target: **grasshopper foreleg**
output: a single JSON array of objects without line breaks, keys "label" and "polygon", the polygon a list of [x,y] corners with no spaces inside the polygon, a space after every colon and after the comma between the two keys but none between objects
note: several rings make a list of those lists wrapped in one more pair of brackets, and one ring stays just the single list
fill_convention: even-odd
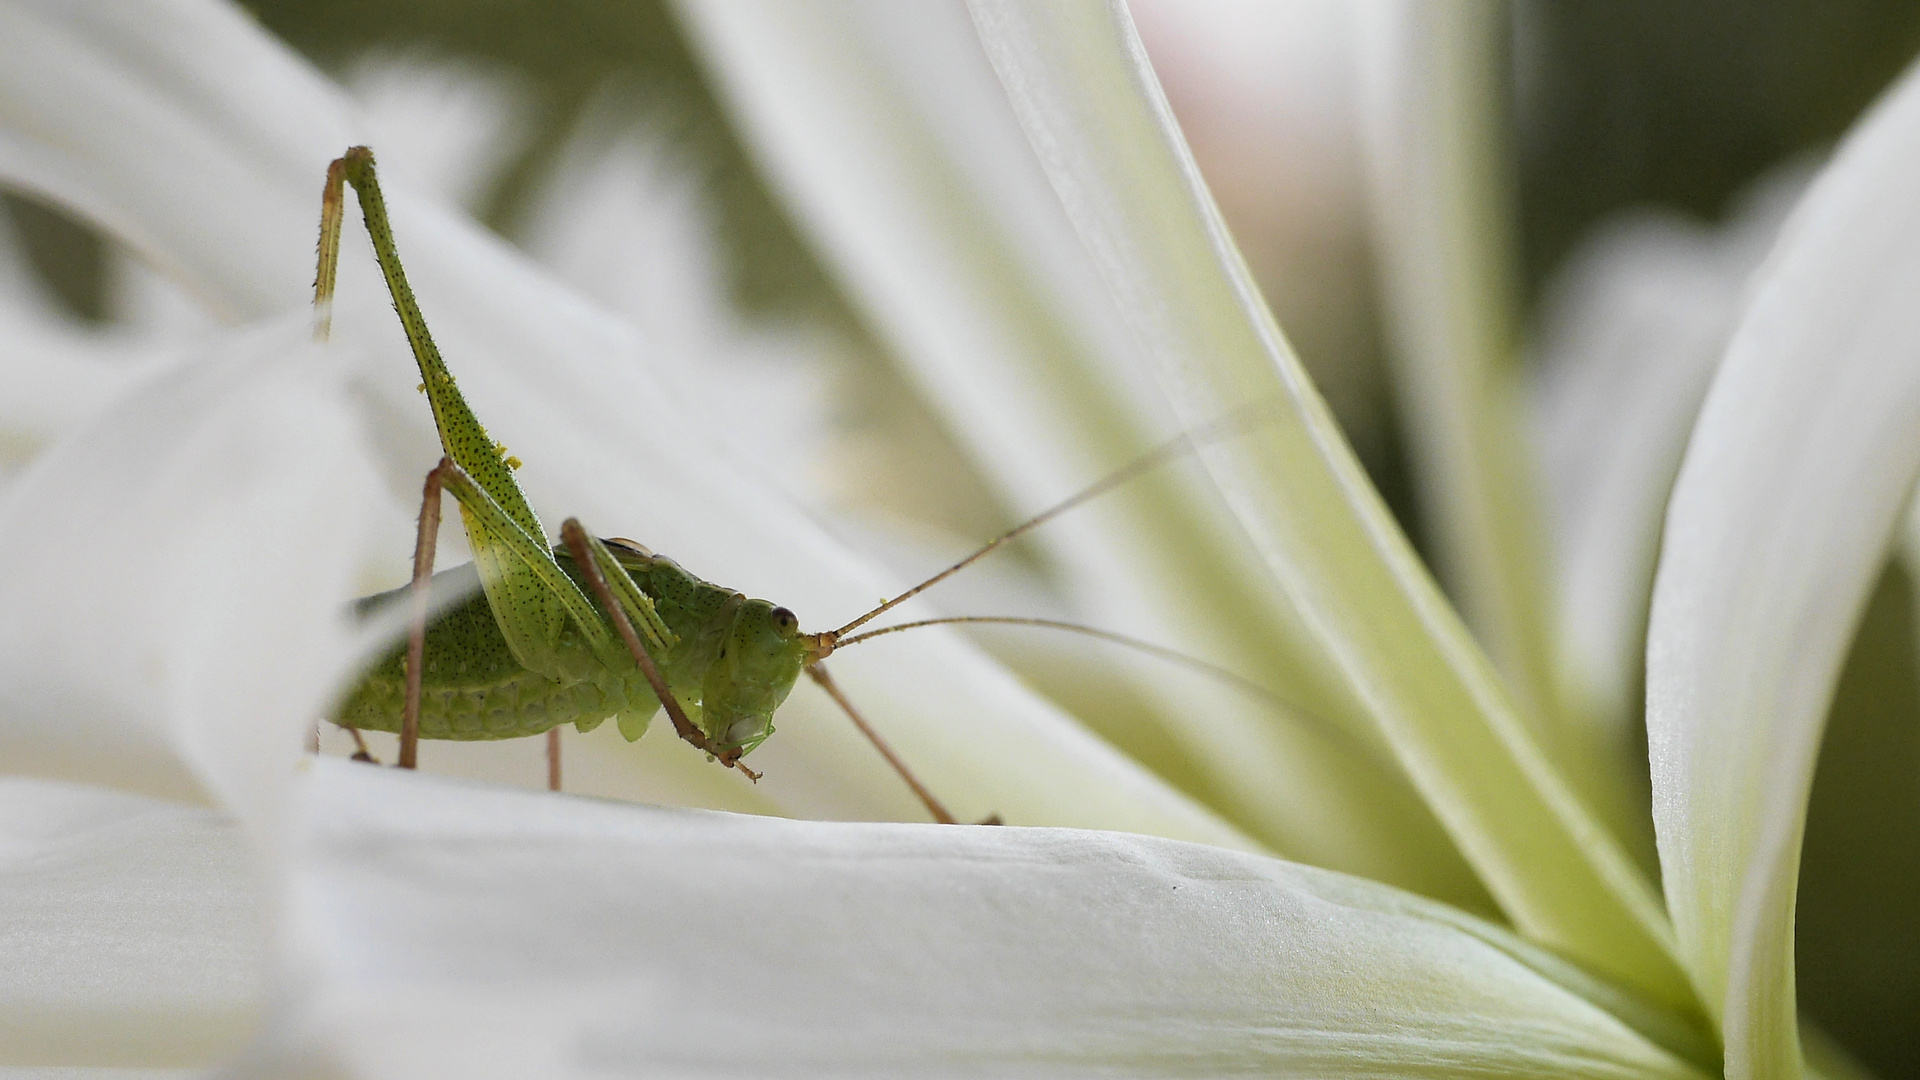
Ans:
[{"label": "grasshopper foreleg", "polygon": [[562,525],[562,537],[595,598],[602,607],[682,739],[726,766],[740,771],[751,780],[758,780],[761,776],[739,761],[739,750],[724,751],[714,745],[700,729],[692,723],[671,692],[651,655],[645,650],[626,610],[617,600],[607,578],[607,567],[624,574],[603,544],[589,534],[577,519],[569,518]]}]

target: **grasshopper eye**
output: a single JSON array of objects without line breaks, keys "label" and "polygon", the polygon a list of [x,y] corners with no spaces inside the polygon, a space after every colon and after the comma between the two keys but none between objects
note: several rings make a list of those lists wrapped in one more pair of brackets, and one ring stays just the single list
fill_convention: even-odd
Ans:
[{"label": "grasshopper eye", "polygon": [[787,608],[777,607],[771,611],[770,615],[775,627],[783,635],[789,635],[797,631],[798,627],[797,616]]}]

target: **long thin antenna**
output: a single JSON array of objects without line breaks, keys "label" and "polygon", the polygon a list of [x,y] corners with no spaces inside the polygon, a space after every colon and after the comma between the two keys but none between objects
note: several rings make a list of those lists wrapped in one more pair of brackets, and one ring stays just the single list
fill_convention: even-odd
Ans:
[{"label": "long thin antenna", "polygon": [[841,627],[822,636],[835,642],[842,636],[959,572],[1004,544],[1077,507],[1169,461],[1193,452],[1206,442],[1235,433],[1266,411],[1264,403],[1256,403],[1235,410],[1214,421],[1170,439],[1062,501],[1004,532],[958,562],[885,602]]},{"label": "long thin antenna", "polygon": [[1128,648],[1212,677],[1260,700],[1286,714],[1304,721],[1304,726],[1348,751],[1357,753],[1379,764],[1385,764],[1373,747],[1358,738],[1351,732],[1257,682],[1226,668],[1155,643],[1090,626],[1043,618],[1007,616],[952,616],[920,620],[886,627],[854,635],[838,642],[838,647],[842,648],[898,632],[940,625],[978,624],[1034,627],[1072,632]]}]

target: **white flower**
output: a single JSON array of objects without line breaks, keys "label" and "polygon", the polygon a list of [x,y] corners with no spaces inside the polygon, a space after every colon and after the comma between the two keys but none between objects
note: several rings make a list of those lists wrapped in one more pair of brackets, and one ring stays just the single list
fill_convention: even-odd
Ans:
[{"label": "white flower", "polygon": [[[1262,674],[1339,734],[1215,688],[1163,682],[1164,728],[1202,767],[1209,806],[1099,741],[960,638],[932,633],[835,657],[842,679],[956,809],[1044,829],[799,822],[597,802],[299,757],[303,733],[368,646],[343,619],[344,602],[406,551],[406,503],[437,451],[372,271],[350,260],[330,350],[305,345],[303,305],[321,170],[367,130],[342,95],[233,10],[196,0],[128,8],[19,2],[0,9],[0,174],[95,220],[241,326],[182,350],[32,461],[0,510],[0,621],[0,756],[8,770],[216,805],[231,819],[14,779],[0,893],[36,914],[0,939],[15,972],[71,956],[73,970],[8,983],[5,1064],[198,1064],[226,1058],[234,1074],[452,1075],[986,1073],[1705,1076],[1799,1074],[1790,946],[1797,847],[1820,724],[1839,658],[1920,464],[1912,305],[1920,205],[1908,196],[1920,86],[1899,86],[1817,180],[1762,275],[1703,411],[1673,502],[1652,614],[1649,715],[1665,901],[1604,816],[1618,813],[1577,740],[1558,740],[1551,682],[1513,652],[1498,675],[1386,512],[1269,315],[1200,183],[1123,14],[1105,4],[688,3],[681,13],[772,180],[849,290],[1006,492],[1041,505],[1171,429],[1194,428],[1255,402],[1277,418],[1200,450],[1212,488],[1165,480],[1127,492],[1048,538],[1083,611]],[[522,478],[543,510],[642,538],[701,573],[830,623],[894,584],[746,470],[715,432],[727,412],[666,376],[633,329],[412,186],[396,153],[389,201],[419,299],[477,411],[527,462]],[[810,817],[907,817],[910,805],[837,719],[796,694],[748,806]],[[1455,397],[1434,416],[1454,480],[1502,468],[1497,405],[1470,342],[1415,359]],[[737,781],[659,735],[633,749],[581,740],[590,791],[739,799]],[[1502,587],[1531,571],[1501,562],[1500,498],[1467,488],[1457,550],[1478,558],[1498,650]],[[258,996],[242,864],[265,880],[270,990]],[[1437,252],[1477,234],[1441,229],[1398,264],[1405,295],[1428,298]],[[1488,310],[1471,301],[1414,317],[1436,334]],[[87,913],[149,897],[160,875],[175,889],[125,923]]]}]

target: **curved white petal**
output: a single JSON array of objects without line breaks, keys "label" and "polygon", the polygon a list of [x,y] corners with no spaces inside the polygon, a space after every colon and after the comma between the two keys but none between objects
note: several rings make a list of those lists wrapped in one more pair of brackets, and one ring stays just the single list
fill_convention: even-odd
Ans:
[{"label": "curved white petal", "polygon": [[[1036,512],[1140,454],[1177,427],[1031,149],[959,2],[772,0],[758,3],[682,4],[679,9],[769,176],[834,271],[934,407],[1012,506]],[[1362,709],[1262,569],[1217,501],[1170,466],[1049,524],[1038,534],[1084,621],[1141,636],[1252,674],[1324,720],[1303,721],[1219,686],[1184,682],[1163,693],[1162,723],[1204,770],[1210,799],[1286,854],[1472,903],[1480,893],[1404,781],[1376,767]],[[949,602],[966,588],[958,581],[931,600]],[[949,610],[981,612],[962,598]]]},{"label": "curved white petal", "polygon": [[91,333],[9,296],[0,298],[0,384],[6,391],[0,398],[0,470],[10,470],[24,464],[67,429],[106,406],[144,378],[151,377],[155,355],[151,347]]},{"label": "curved white petal", "polygon": [[1803,199],[1764,266],[1694,431],[1669,509],[1649,631],[1648,710],[1658,834],[1668,902],[1695,981],[1724,1024],[1730,1076],[1793,1076],[1801,1067],[1794,1020],[1792,919],[1806,801],[1826,710],[1856,619],[1881,568],[1897,518],[1920,468],[1920,205],[1911,183],[1920,162],[1920,73],[1911,70],[1857,129]]},{"label": "curved white petal", "polygon": [[24,471],[0,508],[0,560],[17,570],[0,577],[0,757],[7,769],[180,798],[216,800],[265,826],[307,727],[320,713],[352,647],[343,606],[359,572],[379,481],[338,375],[306,341],[306,322],[299,318],[196,347],[59,442]]},{"label": "curved white petal", "polygon": [[266,43],[257,24],[237,7],[217,3],[171,0],[136,5],[63,3],[58,0],[27,0],[0,7],[0,176],[81,212],[188,286],[211,309],[235,320],[290,309],[310,294],[317,200],[326,162],[351,140],[343,96],[309,68]]},{"label": "curved white petal", "polygon": [[422,191],[478,214],[505,169],[531,136],[532,93],[507,72],[475,63],[373,51],[357,60],[343,79],[365,115],[372,146],[383,147],[382,168],[400,167]]},{"label": "curved white petal", "polygon": [[1568,691],[1584,701],[1578,712],[1603,727],[1613,747],[1640,742],[1626,727],[1638,719],[1638,704],[1628,699],[1640,683],[1647,607],[1666,503],[1689,433],[1741,308],[1745,286],[1805,183],[1805,167],[1797,162],[1787,173],[1769,177],[1725,227],[1713,230],[1674,214],[1631,211],[1604,222],[1566,261],[1548,285],[1535,351],[1539,373],[1533,397],[1535,440],[1554,520],[1561,674]]},{"label": "curved white petal", "polygon": [[[234,9],[192,0],[165,0],[136,10],[50,3],[0,7],[0,174],[39,185],[176,268],[235,312],[298,307],[311,280],[319,187],[326,163],[357,129],[336,91]],[[489,428],[528,462],[522,479],[550,522],[574,513],[606,534],[635,536],[706,577],[792,606],[810,627],[851,618],[894,584],[876,577],[794,507],[743,478],[708,432],[729,422],[722,403],[682,400],[649,371],[643,346],[631,330],[560,286],[472,224],[432,202],[408,197],[404,175],[389,177],[389,206],[411,280],[451,366]],[[955,637],[932,632],[888,650],[861,649],[833,662],[840,679],[932,787],[970,816],[999,811],[1010,820],[1115,827],[1246,846],[1246,838],[1096,740]],[[920,815],[905,791],[812,688],[800,688],[779,737],[755,756],[771,775],[760,790],[794,813]],[[438,455],[394,321],[377,295],[378,277],[363,249],[348,249],[335,324],[339,348],[361,348],[377,360],[365,391],[395,492],[413,492]],[[79,761],[78,742],[58,743],[50,718],[38,749]],[[76,643],[37,646],[71,667],[87,654]],[[405,567],[411,538],[403,529],[390,537],[394,566]],[[265,769],[252,783],[269,785],[281,773]]]},{"label": "curved white petal", "polygon": [[245,836],[212,812],[49,782],[11,778],[0,780],[0,980],[0,1075],[13,1076],[12,1067],[178,1067],[210,1064],[237,1051],[251,1032],[264,995],[258,891]]},{"label": "curved white petal", "polygon": [[995,0],[973,0],[980,33],[1040,156],[1140,340],[1162,373],[1174,405],[1194,424],[1248,402],[1277,400],[1289,419],[1201,453],[1279,582],[1333,654],[1419,788],[1505,910],[1524,931],[1667,1001],[1681,1005],[1691,994],[1671,951],[1671,932],[1651,886],[1534,745],[1482,653],[1467,635],[1367,480],[1263,305],[1184,149],[1121,8],[1097,0],[1029,6]]},{"label": "curved white petal", "polygon": [[1396,388],[1434,542],[1437,571],[1496,664],[1540,742],[1568,775],[1601,781],[1587,786],[1599,810],[1623,813],[1626,792],[1604,785],[1615,776],[1587,768],[1594,756],[1583,729],[1568,723],[1556,687],[1533,475],[1525,464],[1514,388],[1517,304],[1512,192],[1500,167],[1507,158],[1501,133],[1504,60],[1500,48],[1508,12],[1496,4],[1430,4],[1415,0],[1369,0],[1353,5],[1361,69],[1360,117],[1364,130],[1373,232],[1397,371]]},{"label": "curved white petal", "polygon": [[21,466],[65,429],[99,409],[147,374],[154,357],[148,344],[129,336],[87,328],[65,312],[40,280],[8,215],[0,212],[0,387],[0,478]]},{"label": "curved white petal", "polygon": [[702,175],[676,152],[656,126],[634,119],[610,100],[592,111],[565,147],[526,212],[519,234],[520,246],[585,295],[630,321],[662,359],[661,369],[687,396],[723,401],[736,422],[717,434],[740,451],[749,465],[774,478],[784,490],[804,495],[849,486],[824,476],[823,457],[841,401],[830,394],[836,373],[827,361],[828,349],[812,326],[751,325],[733,305],[718,225]]},{"label": "curved white petal", "polygon": [[289,1061],[328,1062],[345,1075],[578,1076],[1185,1075],[1700,1077],[1602,1009],[1591,981],[1501,931],[1443,906],[1360,879],[1197,845],[1074,830],[803,823],[579,802],[321,760],[308,778],[306,826],[294,852],[288,923],[298,981],[252,1070],[269,1074]]}]

